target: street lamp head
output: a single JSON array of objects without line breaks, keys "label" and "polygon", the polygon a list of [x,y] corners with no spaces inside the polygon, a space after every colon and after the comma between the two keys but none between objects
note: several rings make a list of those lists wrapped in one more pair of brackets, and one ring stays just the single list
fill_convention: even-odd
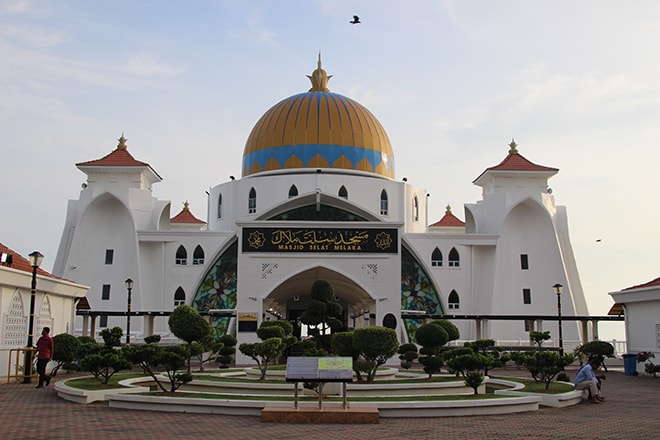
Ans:
[{"label": "street lamp head", "polygon": [[41,264],[43,260],[44,256],[38,251],[34,251],[28,255],[30,264],[33,268],[38,268]]},{"label": "street lamp head", "polygon": [[131,289],[133,288],[133,280],[131,278],[127,278],[125,282],[126,288],[130,290]]},{"label": "street lamp head", "polygon": [[559,295],[562,293],[562,287],[564,286],[558,283],[553,286],[556,294]]}]

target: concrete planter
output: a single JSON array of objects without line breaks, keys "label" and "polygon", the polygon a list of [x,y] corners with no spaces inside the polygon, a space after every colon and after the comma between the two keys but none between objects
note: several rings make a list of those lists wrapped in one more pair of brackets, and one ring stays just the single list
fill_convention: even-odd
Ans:
[{"label": "concrete planter", "polygon": [[524,385],[518,382],[499,379],[491,379],[490,382],[496,384],[511,387],[511,389],[501,390],[496,390],[495,394],[499,395],[518,396],[537,396],[540,400],[540,404],[544,406],[555,407],[564,407],[579,404],[583,398],[583,391],[575,390],[569,392],[557,394],[533,393],[518,391],[524,388]]},{"label": "concrete planter", "polygon": [[130,383],[135,379],[130,379],[125,381],[121,381],[120,384],[129,387],[116,388],[101,390],[84,390],[77,388],[71,387],[66,384],[68,381],[74,379],[66,379],[55,383],[55,388],[60,398],[77,403],[87,404],[92,402],[108,400],[108,395],[113,394],[145,393],[150,391],[149,387],[141,386],[135,386]]}]

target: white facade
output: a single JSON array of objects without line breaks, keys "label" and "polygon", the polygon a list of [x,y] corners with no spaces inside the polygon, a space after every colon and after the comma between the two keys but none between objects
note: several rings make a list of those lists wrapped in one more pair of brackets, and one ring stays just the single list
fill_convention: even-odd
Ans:
[{"label": "white facade", "polygon": [[[210,309],[233,309],[239,319],[217,320],[217,331],[237,332],[239,343],[253,341],[257,336],[239,323],[252,317],[269,320],[271,309],[294,322],[304,306],[313,281],[320,278],[328,280],[346,311],[345,326],[382,325],[386,315],[393,314],[401,340],[408,340],[416,325],[401,319],[401,309],[451,315],[555,315],[557,306],[552,287],[556,282],[565,286],[562,298],[564,316],[589,315],[569,239],[565,207],[556,205],[547,182],[558,170],[533,164],[518,153],[514,142],[502,164],[486,169],[473,183],[483,188],[482,200],[465,206],[465,222],[428,224],[428,193],[411,183],[396,180],[389,174],[335,165],[340,162],[301,166],[289,158],[279,169],[269,164],[255,172],[245,165],[249,150],[246,145],[243,177],[218,184],[209,191],[206,223],[170,221],[170,203],[154,197],[151,186],[161,178],[148,164],[137,161],[129,154],[123,136],[117,149],[101,159],[77,165],[89,177],[78,200],[69,201],[66,222],[54,270],[55,274],[92,286],[87,298],[93,310],[126,311],[125,278],[134,279],[132,311],[169,311],[174,308],[176,291],[185,292],[185,302],[202,311]],[[486,321],[478,335],[473,321],[456,321],[463,339],[489,337],[501,340],[529,340],[523,321]],[[296,238],[298,246],[272,251],[257,247],[248,250],[249,235],[263,230],[315,235],[314,243]],[[347,247],[342,251],[328,251],[327,244],[343,242],[357,243],[360,230],[371,238],[383,232],[395,242],[388,248]],[[576,322],[564,322],[564,341],[581,340]],[[154,331],[167,335],[167,320],[156,321]],[[110,318],[107,326],[125,325],[125,318]],[[334,99],[355,102],[331,93],[309,91]],[[143,330],[139,319],[130,327],[138,336]],[[546,322],[546,327],[556,338],[556,324]],[[203,250],[203,258],[193,259],[194,249]],[[176,257],[185,248],[187,259]],[[261,122],[256,125],[250,140],[261,127]],[[346,136],[346,121],[339,135]],[[279,146],[268,151],[287,151]],[[112,262],[105,260],[111,250]]]},{"label": "white facade", "polygon": [[[626,339],[628,353],[651,352],[655,353],[655,359],[650,359],[656,364],[660,362],[660,277],[650,282],[618,291],[609,293],[616,303],[620,304],[624,307]],[[639,363],[636,368],[640,374],[644,374],[644,363]]]},{"label": "white facade", "polygon": [[[0,377],[6,377],[8,373],[15,374],[15,365],[18,354],[15,350],[26,347],[28,335],[31,295],[32,272],[25,269],[28,264],[26,260],[19,264],[20,256],[12,252],[14,263],[11,268],[4,265],[0,266],[0,313],[2,317],[2,322],[0,338]],[[37,276],[35,303],[35,314],[33,328],[33,341],[35,345],[43,327],[47,326],[51,328],[51,336],[63,333],[73,333],[74,329],[76,300],[85,296],[88,288],[70,281],[56,278],[40,270]],[[10,353],[13,349],[11,367],[8,367]],[[23,356],[18,364],[23,366]]]}]

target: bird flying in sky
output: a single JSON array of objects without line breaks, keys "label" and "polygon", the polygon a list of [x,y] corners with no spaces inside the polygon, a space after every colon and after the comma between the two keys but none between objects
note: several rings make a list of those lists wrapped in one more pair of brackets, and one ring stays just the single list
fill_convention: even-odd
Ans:
[{"label": "bird flying in sky", "polygon": [[359,16],[355,15],[353,16],[353,20],[348,23],[355,24],[359,24],[361,23],[360,20]]}]

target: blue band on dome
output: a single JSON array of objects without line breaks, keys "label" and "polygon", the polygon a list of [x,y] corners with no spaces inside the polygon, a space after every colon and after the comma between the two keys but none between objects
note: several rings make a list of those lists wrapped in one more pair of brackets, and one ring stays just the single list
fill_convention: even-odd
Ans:
[{"label": "blue band on dome", "polygon": [[393,168],[394,164],[393,158],[388,156],[382,152],[369,149],[352,146],[317,144],[305,144],[301,145],[279,146],[260,150],[249,153],[243,157],[243,169],[252,170],[255,163],[258,164],[260,170],[264,170],[265,165],[271,158],[278,162],[281,169],[286,169],[286,162],[293,157],[297,158],[302,162],[304,167],[315,167],[308,163],[318,155],[328,162],[328,166],[332,168],[335,161],[343,156],[351,163],[353,169],[358,169],[358,165],[364,158],[370,164],[372,169],[367,171],[375,172],[378,166],[382,164],[385,169],[385,175],[389,175],[389,170]]}]

